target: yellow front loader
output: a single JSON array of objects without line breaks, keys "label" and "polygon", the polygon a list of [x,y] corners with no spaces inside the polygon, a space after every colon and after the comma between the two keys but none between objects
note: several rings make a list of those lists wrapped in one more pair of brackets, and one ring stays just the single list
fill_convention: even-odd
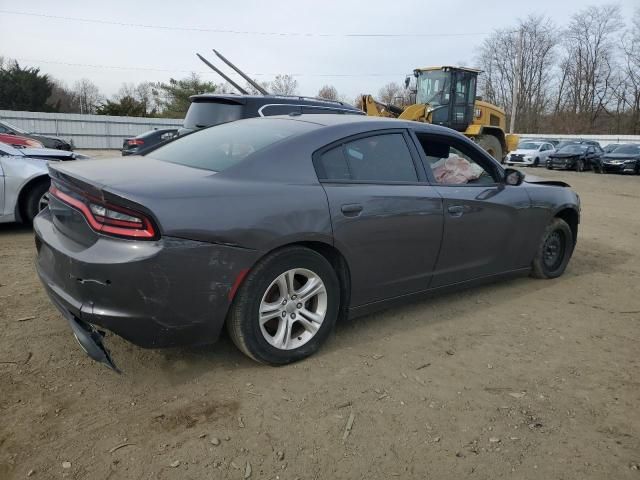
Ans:
[{"label": "yellow front loader", "polygon": [[[506,134],[506,116],[505,111],[494,105],[476,98],[477,77],[480,71],[474,69],[448,66],[423,68],[414,70],[416,81],[416,97],[415,104],[403,107],[378,102],[370,95],[363,95],[361,99],[361,107],[369,116],[383,116],[423,122],[445,126],[461,132],[475,141],[498,161],[502,161],[507,152],[516,149],[519,139],[517,135]],[[408,77],[405,84],[408,85],[410,78]]]}]

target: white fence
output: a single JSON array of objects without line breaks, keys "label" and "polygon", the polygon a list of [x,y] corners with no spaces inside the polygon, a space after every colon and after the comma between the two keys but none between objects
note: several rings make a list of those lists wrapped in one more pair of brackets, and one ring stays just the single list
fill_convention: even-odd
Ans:
[{"label": "white fence", "polygon": [[4,121],[32,133],[55,136],[72,141],[76,148],[95,149],[120,149],[125,138],[132,137],[154,128],[178,128],[182,126],[182,119],[147,118],[135,117],[72,114],[16,111],[0,110],[0,121]]},{"label": "white fence", "polygon": [[594,140],[599,142],[603,147],[609,144],[616,143],[640,143],[640,136],[636,135],[615,135],[611,134],[605,135],[574,135],[562,134],[558,135],[548,134],[518,134],[521,139],[525,139],[542,138],[563,140],[566,139],[575,139]]}]

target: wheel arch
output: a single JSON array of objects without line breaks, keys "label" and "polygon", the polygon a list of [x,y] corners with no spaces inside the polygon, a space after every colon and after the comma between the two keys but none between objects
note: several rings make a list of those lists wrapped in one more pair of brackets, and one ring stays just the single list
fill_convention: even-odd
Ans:
[{"label": "wheel arch", "polygon": [[296,246],[305,247],[323,256],[330,264],[336,273],[340,286],[340,309],[339,320],[347,317],[349,308],[351,293],[351,274],[349,265],[343,253],[336,247],[333,244],[317,240],[298,240],[281,244],[267,251],[262,255],[256,259],[252,266],[247,270],[243,272],[239,284],[234,287],[235,290],[240,287],[249,272],[263,259],[277,251]]},{"label": "wheel arch", "polygon": [[20,187],[18,195],[16,199],[14,210],[15,218],[17,222],[23,222],[25,217],[24,207],[25,208],[24,203],[30,192],[36,185],[46,182],[50,182],[50,178],[48,174],[45,173],[31,178]]},{"label": "wheel arch", "polygon": [[572,232],[574,244],[577,242],[578,228],[580,216],[577,210],[573,207],[567,206],[563,206],[554,214],[554,218],[559,218],[565,221],[569,226]]}]

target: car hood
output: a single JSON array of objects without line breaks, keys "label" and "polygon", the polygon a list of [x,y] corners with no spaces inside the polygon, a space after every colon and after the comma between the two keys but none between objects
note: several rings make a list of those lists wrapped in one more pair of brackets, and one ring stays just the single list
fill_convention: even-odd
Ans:
[{"label": "car hood", "polygon": [[562,181],[545,179],[534,175],[525,174],[524,182],[531,184],[538,184],[556,186],[567,187],[571,186],[567,183]]}]

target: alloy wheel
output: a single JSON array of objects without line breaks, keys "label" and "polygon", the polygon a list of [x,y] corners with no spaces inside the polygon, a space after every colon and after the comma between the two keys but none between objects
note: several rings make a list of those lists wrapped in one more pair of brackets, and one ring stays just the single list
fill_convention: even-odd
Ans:
[{"label": "alloy wheel", "polygon": [[287,271],[278,276],[267,288],[261,300],[259,312],[259,321],[260,329],[265,340],[272,346],[281,350],[293,350],[309,342],[316,334],[325,318],[327,311],[327,291],[324,283],[320,277],[310,269],[296,268]]},{"label": "alloy wheel", "polygon": [[38,202],[38,212],[42,211],[43,210],[48,207],[50,198],[49,196],[49,192],[47,190],[40,198]]}]

